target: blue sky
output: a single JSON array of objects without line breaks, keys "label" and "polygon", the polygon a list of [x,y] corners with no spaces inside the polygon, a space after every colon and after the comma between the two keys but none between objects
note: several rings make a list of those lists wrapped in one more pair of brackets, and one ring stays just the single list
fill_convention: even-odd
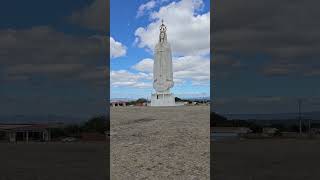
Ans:
[{"label": "blue sky", "polygon": [[[160,24],[160,19],[164,19],[164,23],[168,26],[168,38],[173,50],[173,65],[176,69],[174,73],[176,84],[172,90],[178,97],[209,96],[210,84],[209,75],[210,71],[208,66],[204,67],[204,64],[209,64],[209,38],[210,4],[209,0],[205,1],[199,0],[186,0],[176,1],[160,0],[126,1],[126,5],[123,7],[123,1],[110,0],[110,34],[115,43],[111,43],[111,98],[129,98],[150,97],[152,90],[152,71],[151,71],[153,55],[152,50],[159,33],[157,30]],[[113,48],[116,55],[112,56]],[[198,72],[202,68],[202,72]]]}]

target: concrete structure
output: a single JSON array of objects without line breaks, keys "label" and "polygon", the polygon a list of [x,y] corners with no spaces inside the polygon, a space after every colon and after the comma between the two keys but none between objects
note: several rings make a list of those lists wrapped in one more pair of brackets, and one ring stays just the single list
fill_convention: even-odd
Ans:
[{"label": "concrete structure", "polygon": [[170,94],[170,90],[174,85],[173,79],[172,58],[171,49],[170,45],[167,41],[166,27],[163,23],[163,20],[162,22],[162,26],[161,24],[160,29],[159,40],[157,44],[156,44],[154,57],[153,76],[154,80],[153,81],[153,88],[154,88],[156,92],[151,95],[151,106],[175,106],[175,98],[171,92]]},{"label": "concrete structure", "polygon": [[26,141],[24,142],[35,141],[50,141],[51,139],[50,128],[48,125],[34,124],[1,124],[0,127],[0,132],[4,133],[4,139],[5,139],[9,142]]},{"label": "concrete structure", "polygon": [[172,93],[158,93],[160,92],[152,94],[151,99],[151,106],[176,106],[175,101],[175,99]]}]

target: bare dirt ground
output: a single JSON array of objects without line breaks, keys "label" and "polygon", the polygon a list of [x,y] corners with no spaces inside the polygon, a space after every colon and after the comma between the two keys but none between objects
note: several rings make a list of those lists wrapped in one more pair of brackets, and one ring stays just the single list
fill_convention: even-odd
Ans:
[{"label": "bare dirt ground", "polygon": [[109,160],[107,155],[106,157],[106,144],[102,143],[55,143],[30,143],[29,144],[23,143],[16,144],[0,143],[0,180],[76,180],[106,180],[108,175],[106,170]]},{"label": "bare dirt ground", "polygon": [[319,169],[320,165],[320,140],[296,139],[267,139],[259,140],[250,140],[222,142],[215,142],[211,143],[211,156],[212,160],[211,162],[213,177],[214,180],[320,180],[320,173]]},{"label": "bare dirt ground", "polygon": [[179,107],[117,107],[111,108],[111,180],[118,180],[150,179],[161,180],[190,180],[195,179],[204,180],[209,179],[210,163],[209,117],[210,115],[209,106],[181,106]]}]

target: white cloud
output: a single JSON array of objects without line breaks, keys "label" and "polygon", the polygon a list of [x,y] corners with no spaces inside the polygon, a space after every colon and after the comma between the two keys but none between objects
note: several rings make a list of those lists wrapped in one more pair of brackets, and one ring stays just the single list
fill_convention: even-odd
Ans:
[{"label": "white cloud", "polygon": [[121,43],[116,41],[111,37],[110,38],[110,56],[111,58],[115,58],[123,56],[125,56],[127,51],[126,52],[127,48],[127,47],[122,44]]},{"label": "white cloud", "polygon": [[187,80],[191,80],[192,85],[208,85],[210,81],[210,60],[211,59],[200,56],[186,56],[174,59],[173,60],[173,64],[174,78],[176,79]]},{"label": "white cloud", "polygon": [[133,73],[126,70],[120,70],[116,71],[111,71],[110,74],[111,76],[110,83],[112,87],[127,87],[144,88],[151,87],[152,85],[152,83],[147,81],[150,81],[152,79],[152,75],[150,74],[145,73],[141,72],[137,73]]},{"label": "white cloud", "polygon": [[[173,58],[173,70],[174,80],[176,84],[182,83],[188,80],[190,80],[193,85],[208,85],[210,80],[210,59],[202,56],[183,56],[185,57]],[[153,70],[153,60],[148,58],[142,60],[133,66],[132,68],[138,71],[139,71],[152,74]]]},{"label": "white cloud", "polygon": [[152,0],[148,2],[139,6],[138,10],[137,15],[136,17],[140,17],[144,15],[145,11],[147,11],[153,9],[156,5],[156,1],[154,0]]},{"label": "white cloud", "polygon": [[151,73],[153,72],[153,59],[147,58],[142,60],[139,63],[135,64],[132,68],[138,71],[146,72]]},{"label": "white cloud", "polygon": [[151,13],[150,18],[152,21],[148,26],[144,27],[140,27],[136,29],[135,34],[137,38],[138,46],[142,48],[146,48],[150,50],[153,50],[156,43],[157,43],[159,31],[159,27],[163,18],[167,27],[168,39],[171,44],[174,55],[191,55],[208,54],[210,47],[210,12],[200,14],[196,13],[203,8],[203,0],[182,0],[178,2],[173,2],[167,5],[162,7],[157,11]]}]

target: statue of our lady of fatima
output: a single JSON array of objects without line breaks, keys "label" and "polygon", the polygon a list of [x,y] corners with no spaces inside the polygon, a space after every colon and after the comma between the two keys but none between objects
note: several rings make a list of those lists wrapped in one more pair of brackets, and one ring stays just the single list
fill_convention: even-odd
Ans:
[{"label": "statue of our lady of fatima", "polygon": [[156,91],[156,92],[163,93],[169,93],[170,87],[171,89],[174,85],[173,79],[172,58],[171,49],[170,45],[167,41],[167,36],[166,31],[167,29],[162,20],[162,25],[161,23],[160,29],[159,40],[155,47],[154,56],[153,76],[154,80],[153,82],[153,86]]}]

